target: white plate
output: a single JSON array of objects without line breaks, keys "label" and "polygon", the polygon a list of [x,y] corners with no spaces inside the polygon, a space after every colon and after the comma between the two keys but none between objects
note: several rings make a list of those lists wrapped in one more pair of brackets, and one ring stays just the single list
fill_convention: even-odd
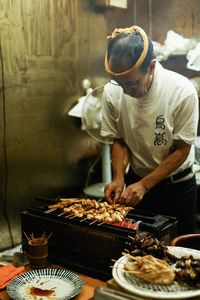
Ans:
[{"label": "white plate", "polygon": [[[132,275],[127,274],[124,270],[124,264],[129,261],[126,256],[122,256],[121,258],[117,260],[113,267],[113,271],[112,273],[113,277],[118,284],[123,288],[131,293],[145,297],[149,297],[159,299],[185,299],[191,297],[200,296],[200,289],[192,287],[183,286],[175,282],[173,284],[165,286],[166,285],[160,285],[148,283]],[[200,259],[200,251],[181,247],[169,246],[168,248],[171,254],[175,255],[176,257],[180,257],[186,255],[193,255],[193,258]]]},{"label": "white plate", "polygon": [[76,296],[81,290],[83,286],[83,280],[76,274],[70,271],[62,269],[40,269],[27,272],[17,276],[8,284],[7,288],[7,292],[12,299],[17,300],[48,300],[52,299],[57,300],[63,300],[70,299]]}]

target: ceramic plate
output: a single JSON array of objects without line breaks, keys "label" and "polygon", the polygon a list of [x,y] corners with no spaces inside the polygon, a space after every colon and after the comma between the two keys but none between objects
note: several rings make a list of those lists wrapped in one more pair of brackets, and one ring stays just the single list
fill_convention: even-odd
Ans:
[{"label": "ceramic plate", "polygon": [[40,269],[27,272],[17,276],[8,284],[7,288],[7,292],[12,299],[19,300],[51,300],[49,299],[63,300],[70,299],[76,296],[81,290],[83,286],[83,280],[76,274],[70,271],[62,269]]},{"label": "ceramic plate", "polygon": [[[128,291],[134,294],[145,297],[149,297],[159,299],[185,299],[191,297],[200,296],[200,289],[192,287],[181,285],[176,282],[170,285],[160,285],[148,283],[132,275],[128,274],[124,270],[124,264],[130,260],[126,256],[122,256],[121,258],[117,260],[113,267],[113,277],[118,284],[123,288]],[[193,255],[193,258],[200,259],[200,251],[181,247],[169,246],[168,248],[171,254],[175,255],[177,257],[181,257],[187,255]]]}]

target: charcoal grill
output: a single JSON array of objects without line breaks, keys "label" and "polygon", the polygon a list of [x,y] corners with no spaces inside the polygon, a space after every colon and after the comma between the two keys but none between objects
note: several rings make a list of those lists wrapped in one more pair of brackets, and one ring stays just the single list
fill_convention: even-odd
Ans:
[{"label": "charcoal grill", "polygon": [[84,220],[77,217],[73,218],[67,218],[63,215],[60,215],[60,211],[54,211],[47,214],[48,206],[43,206],[31,207],[21,213],[22,241],[23,249],[26,250],[27,242],[24,232],[29,236],[33,233],[35,237],[40,236],[45,232],[48,234],[52,233],[49,243],[49,262],[67,267],[75,271],[104,280],[111,278],[112,274],[112,270],[110,266],[113,264],[112,259],[117,259],[122,255],[122,251],[126,248],[126,243],[130,241],[130,236],[138,235],[147,236],[151,235],[166,243],[176,236],[176,232],[177,222],[176,218],[156,214],[138,210],[131,210],[127,216],[128,221],[136,222],[140,221],[139,230],[134,230],[130,228],[116,226],[108,224],[100,224],[100,222],[93,223],[91,220]]}]

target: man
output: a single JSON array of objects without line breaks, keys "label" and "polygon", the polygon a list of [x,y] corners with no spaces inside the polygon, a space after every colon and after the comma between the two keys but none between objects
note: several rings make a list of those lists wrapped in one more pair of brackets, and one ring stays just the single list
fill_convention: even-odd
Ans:
[{"label": "man", "polygon": [[[192,170],[194,159],[194,142],[197,134],[198,114],[198,97],[195,89],[188,79],[177,73],[164,69],[154,56],[152,42],[147,36],[143,29],[137,26],[123,29],[115,29],[109,42],[105,60],[105,69],[111,76],[110,82],[105,86],[103,98],[103,116],[101,134],[105,137],[113,138],[112,155],[113,181],[105,187],[105,197],[109,203],[118,203],[135,206],[140,209],[153,211],[157,213],[178,217],[178,234],[191,233],[195,231],[196,198],[197,194],[195,177]],[[125,173],[130,162],[130,171],[126,179]]]}]

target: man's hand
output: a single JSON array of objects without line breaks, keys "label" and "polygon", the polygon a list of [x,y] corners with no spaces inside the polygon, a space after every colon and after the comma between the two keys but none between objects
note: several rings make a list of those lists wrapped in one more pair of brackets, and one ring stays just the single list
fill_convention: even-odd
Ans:
[{"label": "man's hand", "polygon": [[116,203],[120,201],[121,197],[124,187],[124,181],[118,181],[116,180],[106,185],[104,190],[106,201],[110,204]]},{"label": "man's hand", "polygon": [[121,198],[118,202],[122,204],[123,204],[135,207],[136,205],[140,203],[143,198],[144,194],[146,193],[146,189],[142,182],[140,181],[137,182],[132,184],[127,187],[121,196]]}]

